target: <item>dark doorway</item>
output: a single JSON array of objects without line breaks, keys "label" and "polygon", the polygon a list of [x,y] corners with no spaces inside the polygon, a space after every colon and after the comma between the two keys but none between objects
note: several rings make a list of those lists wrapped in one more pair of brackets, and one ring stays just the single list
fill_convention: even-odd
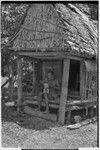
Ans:
[{"label": "dark doorway", "polygon": [[79,96],[80,94],[80,61],[75,60],[71,60],[70,63],[69,79],[68,90],[68,95]]}]

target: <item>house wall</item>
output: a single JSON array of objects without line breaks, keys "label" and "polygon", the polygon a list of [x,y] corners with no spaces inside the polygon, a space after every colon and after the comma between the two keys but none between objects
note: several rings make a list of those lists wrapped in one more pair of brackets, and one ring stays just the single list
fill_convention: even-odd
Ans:
[{"label": "house wall", "polygon": [[82,82],[83,86],[83,92],[82,97],[83,99],[87,99],[94,100],[92,99],[97,97],[97,88],[98,90],[97,85],[97,81],[98,77],[97,72],[94,67],[94,71],[93,69],[89,70],[87,70],[85,65],[83,61],[83,67],[82,74],[83,82],[82,80],[83,84]]}]

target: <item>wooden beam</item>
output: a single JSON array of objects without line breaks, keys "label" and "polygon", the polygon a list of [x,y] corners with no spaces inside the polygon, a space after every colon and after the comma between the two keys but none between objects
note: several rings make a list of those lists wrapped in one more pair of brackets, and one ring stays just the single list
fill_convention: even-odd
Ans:
[{"label": "wooden beam", "polygon": [[22,70],[21,65],[21,58],[19,57],[17,58],[18,72],[18,93],[17,106],[18,106],[17,109],[18,113],[20,110],[21,101],[22,97],[22,72],[21,68]]},{"label": "wooden beam", "polygon": [[59,121],[58,119],[59,123],[64,124],[65,118],[65,114],[66,104],[68,92],[68,86],[69,74],[70,60],[71,59],[65,59],[63,63],[63,72],[62,83],[62,87],[60,100],[59,113]]},{"label": "wooden beam", "polygon": [[67,55],[67,58],[75,60],[82,61],[84,59],[81,57],[77,56]]},{"label": "wooden beam", "polygon": [[57,115],[53,114],[49,114],[44,112],[38,111],[35,110],[28,106],[25,106],[24,108],[24,112],[27,114],[37,117],[41,118],[52,121],[57,121]]},{"label": "wooden beam", "polygon": [[[23,51],[25,52],[20,51],[19,54],[21,56],[28,56],[33,58],[44,59],[61,59],[66,58],[66,54],[64,52],[64,54],[60,52],[38,52],[40,51],[36,52],[36,49],[34,49],[35,51],[34,52],[30,52],[26,51],[27,52]],[[42,48],[41,49],[42,51]]]}]

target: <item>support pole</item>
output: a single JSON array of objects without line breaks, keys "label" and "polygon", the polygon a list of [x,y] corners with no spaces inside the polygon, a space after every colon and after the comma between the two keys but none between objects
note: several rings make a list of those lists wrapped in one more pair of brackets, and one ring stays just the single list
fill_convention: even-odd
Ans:
[{"label": "support pole", "polygon": [[88,76],[88,72],[86,70],[86,78],[85,91],[85,99],[87,99],[87,93],[88,95],[87,90],[87,86]]},{"label": "support pole", "polygon": [[10,63],[9,66],[9,80],[10,78],[9,87],[9,93],[10,101],[13,101],[13,87],[14,89],[13,84],[13,76],[12,63]]},{"label": "support pole", "polygon": [[60,100],[59,113],[59,120],[58,120],[60,124],[62,124],[63,125],[65,120],[65,116],[66,104],[68,91],[68,87],[69,73],[70,61],[69,57],[67,60],[66,58],[63,62],[63,72],[62,83],[62,87]]},{"label": "support pole", "polygon": [[73,111],[69,110],[68,112],[66,124],[69,125],[71,121],[71,112]]},{"label": "support pole", "polygon": [[80,65],[80,92],[81,100],[83,100],[83,62],[81,62]]},{"label": "support pole", "polygon": [[35,62],[33,60],[33,84],[32,95],[34,95],[35,91]]},{"label": "support pole", "polygon": [[82,98],[85,99],[86,99],[86,72],[83,70],[82,74],[83,72],[83,91],[82,94],[83,92]]},{"label": "support pole", "polygon": [[19,57],[17,58],[18,72],[18,93],[17,106],[17,111],[19,112],[20,111],[20,107],[22,98],[22,75],[21,68],[22,70],[21,65],[21,58]]},{"label": "support pole", "polygon": [[45,73],[45,62],[43,60],[42,69],[42,71],[43,69],[42,74],[44,80],[46,76]]}]

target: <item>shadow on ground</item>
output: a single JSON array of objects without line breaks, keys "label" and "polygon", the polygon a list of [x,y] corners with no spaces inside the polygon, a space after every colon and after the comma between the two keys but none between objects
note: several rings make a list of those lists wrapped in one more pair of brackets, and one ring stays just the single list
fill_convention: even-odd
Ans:
[{"label": "shadow on ground", "polygon": [[22,111],[19,115],[17,112],[16,107],[12,106],[14,107],[9,107],[5,106],[5,101],[9,101],[7,100],[3,100],[2,103],[2,122],[12,122],[16,123],[22,127],[26,128],[27,129],[41,130],[48,129],[55,126],[61,126],[59,125],[58,124],[54,122],[48,121],[47,120],[32,116],[28,115],[23,112]]},{"label": "shadow on ground", "polygon": [[[54,122],[48,121],[44,119],[28,115],[23,112],[19,114],[17,112],[16,107],[12,106],[14,107],[9,107],[5,106],[5,103],[9,101],[8,96],[7,98],[7,93],[6,95],[4,91],[4,95],[2,99],[2,122],[12,122],[17,124],[22,127],[27,129],[40,130],[49,129],[56,126],[61,126],[56,122]],[[73,122],[73,116],[81,114],[80,115],[83,119],[87,119],[82,115],[84,114],[84,110],[80,111],[79,109],[79,111],[75,112],[77,111],[73,111],[71,119],[72,119],[71,122]],[[96,112],[95,113],[96,115]]]}]

